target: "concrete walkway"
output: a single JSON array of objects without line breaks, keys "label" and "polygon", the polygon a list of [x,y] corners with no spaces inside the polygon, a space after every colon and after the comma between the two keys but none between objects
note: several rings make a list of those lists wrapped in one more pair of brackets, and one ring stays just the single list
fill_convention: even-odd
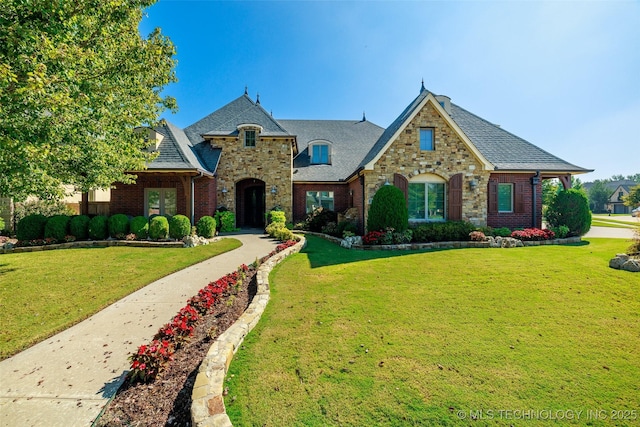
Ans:
[{"label": "concrete walkway", "polygon": [[243,263],[249,264],[271,252],[277,243],[262,234],[260,229],[229,236],[239,240],[243,243],[241,247],[165,277],[124,298],[84,321],[0,363],[0,426],[24,427],[29,426],[90,426],[109,399],[117,390],[129,365],[127,358],[140,345],[145,343],[185,305],[187,300],[210,282],[230,273]]}]

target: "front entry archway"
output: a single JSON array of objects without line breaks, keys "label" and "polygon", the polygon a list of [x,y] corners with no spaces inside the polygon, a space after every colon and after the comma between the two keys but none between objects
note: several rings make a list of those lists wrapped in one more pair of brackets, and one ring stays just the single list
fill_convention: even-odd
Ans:
[{"label": "front entry archway", "polygon": [[237,222],[239,227],[262,228],[265,226],[265,182],[258,179],[246,179],[239,182],[236,186],[236,202]]}]

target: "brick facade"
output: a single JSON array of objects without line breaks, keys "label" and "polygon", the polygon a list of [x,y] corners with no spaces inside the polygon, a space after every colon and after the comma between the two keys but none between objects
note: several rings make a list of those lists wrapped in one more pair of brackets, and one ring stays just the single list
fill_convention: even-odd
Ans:
[{"label": "brick facade", "polygon": [[[513,184],[515,193],[520,192],[519,194],[514,194],[514,198],[521,198],[522,208],[521,212],[515,205],[513,212],[488,212],[487,225],[495,228],[502,227],[507,227],[511,229],[532,227],[533,215],[532,211],[533,197],[533,188],[531,184],[531,179],[534,175],[533,173],[527,174],[507,174],[492,173],[490,176],[490,181]],[[535,227],[541,228],[542,221],[541,217],[542,203],[542,186],[541,183],[536,186],[536,220]],[[487,193],[489,192],[489,187],[485,186]]]},{"label": "brick facade", "polygon": [[338,212],[342,212],[354,206],[353,197],[350,193],[350,187],[345,183],[340,184],[332,183],[321,184],[321,183],[302,183],[293,185],[293,223],[304,220],[307,214],[306,209],[306,191],[334,191],[334,211]]}]

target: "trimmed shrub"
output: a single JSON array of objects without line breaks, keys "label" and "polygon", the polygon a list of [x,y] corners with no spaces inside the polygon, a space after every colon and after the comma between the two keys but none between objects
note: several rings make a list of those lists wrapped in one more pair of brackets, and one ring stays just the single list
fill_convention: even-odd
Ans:
[{"label": "trimmed shrub", "polygon": [[273,210],[267,213],[267,221],[269,224],[275,222],[279,222],[286,223],[286,216],[285,212],[281,211]]},{"label": "trimmed shrub", "polygon": [[470,233],[476,230],[475,226],[469,222],[459,221],[449,221],[445,222],[435,222],[416,225],[413,229],[413,234],[412,241],[419,243],[431,242],[450,241],[466,241],[470,239]]},{"label": "trimmed shrub", "polygon": [[350,235],[356,235],[358,232],[358,224],[354,222],[350,221],[342,221],[338,223],[338,237],[344,237],[346,231],[347,232],[352,234]]},{"label": "trimmed shrub", "polygon": [[169,221],[169,234],[171,238],[179,240],[190,234],[191,230],[191,226],[190,219],[184,215],[179,214],[172,217]]},{"label": "trimmed shrub", "polygon": [[210,238],[214,237],[216,229],[216,221],[213,217],[209,216],[202,216],[198,221],[196,227],[198,236],[206,238]]},{"label": "trimmed shrub", "polygon": [[19,202],[14,204],[15,208],[14,217],[17,225],[24,217],[34,214],[39,214],[47,217],[51,217],[55,215],[66,215],[70,216],[74,215],[74,211],[68,207],[63,201],[41,200],[32,200],[34,201]]},{"label": "trimmed shrub", "polygon": [[121,239],[129,233],[129,219],[127,215],[121,214],[116,214],[111,216],[108,220],[108,224],[109,236]]},{"label": "trimmed shrub", "polygon": [[74,236],[78,240],[84,240],[88,238],[88,230],[90,219],[87,215],[77,215],[70,218],[69,227],[70,234]]},{"label": "trimmed shrub", "polygon": [[149,220],[149,237],[154,240],[167,239],[169,234],[169,223],[166,217],[162,216],[156,216]]},{"label": "trimmed shrub", "polygon": [[131,219],[130,226],[130,232],[135,234],[136,238],[141,239],[146,239],[149,234],[149,222],[147,218],[143,216],[137,216]]},{"label": "trimmed shrub", "polygon": [[16,236],[18,240],[23,241],[41,239],[44,237],[44,231],[47,219],[44,215],[38,214],[32,214],[24,217],[17,224]]},{"label": "trimmed shrub", "polygon": [[550,228],[557,238],[564,238],[568,235],[569,231],[568,227],[564,225],[562,225],[558,227],[552,227]]},{"label": "trimmed shrub", "polygon": [[5,223],[4,219],[0,217],[0,232],[5,230]]},{"label": "trimmed shrub", "polygon": [[502,227],[494,229],[493,230],[492,235],[498,237],[510,237],[512,232],[511,231],[508,227]]},{"label": "trimmed shrub", "polygon": [[230,211],[216,211],[215,216],[216,223],[218,228],[218,231],[223,232],[230,232],[236,230],[235,225],[235,214]]},{"label": "trimmed shrub", "polygon": [[337,213],[333,211],[320,207],[312,211],[307,217],[305,221],[305,229],[316,232],[322,232],[322,228],[326,226],[329,223],[333,222],[337,222]]},{"label": "trimmed shrub", "polygon": [[89,223],[88,230],[88,234],[90,239],[97,240],[105,240],[108,236],[108,217],[103,215],[99,215],[92,218]]},{"label": "trimmed shrub", "polygon": [[571,189],[558,192],[552,200],[546,212],[547,221],[550,227],[558,227],[563,225],[569,228],[568,236],[581,236],[585,234],[589,231],[591,224],[591,214],[587,197],[584,192],[576,189]]},{"label": "trimmed shrub", "polygon": [[55,215],[47,220],[47,223],[45,224],[44,237],[53,239],[57,241],[64,241],[66,236],[69,234],[69,226],[70,218],[65,215]]},{"label": "trimmed shrub", "polygon": [[392,185],[384,185],[377,190],[374,196],[369,210],[367,222],[367,230],[372,231],[384,230],[391,228],[398,232],[402,232],[408,229],[408,213],[406,201],[404,194],[400,189]]}]

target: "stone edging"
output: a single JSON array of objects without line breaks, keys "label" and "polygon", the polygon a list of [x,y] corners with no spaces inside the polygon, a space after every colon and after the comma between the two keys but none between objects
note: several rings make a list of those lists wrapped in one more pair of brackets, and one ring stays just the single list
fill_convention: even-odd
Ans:
[{"label": "stone edging", "polygon": [[307,244],[303,236],[297,244],[276,254],[260,265],[256,274],[257,286],[257,292],[249,306],[237,321],[215,340],[201,364],[193,386],[191,412],[192,426],[197,427],[232,427],[232,423],[226,413],[223,397],[223,389],[225,376],[234,355],[248,333],[253,329],[260,319],[269,300],[270,294],[268,279],[269,274],[276,265],[289,255],[300,251]]},{"label": "stone edging", "polygon": [[[410,250],[433,249],[471,248],[489,248],[491,244],[487,241],[450,241],[446,242],[415,243],[388,245],[352,245],[352,248],[362,250]],[[536,241],[522,241],[523,246],[562,245],[567,244],[579,243],[583,240],[579,236],[559,239]],[[305,231],[303,233],[320,237],[340,245],[343,239],[321,233]]]}]

